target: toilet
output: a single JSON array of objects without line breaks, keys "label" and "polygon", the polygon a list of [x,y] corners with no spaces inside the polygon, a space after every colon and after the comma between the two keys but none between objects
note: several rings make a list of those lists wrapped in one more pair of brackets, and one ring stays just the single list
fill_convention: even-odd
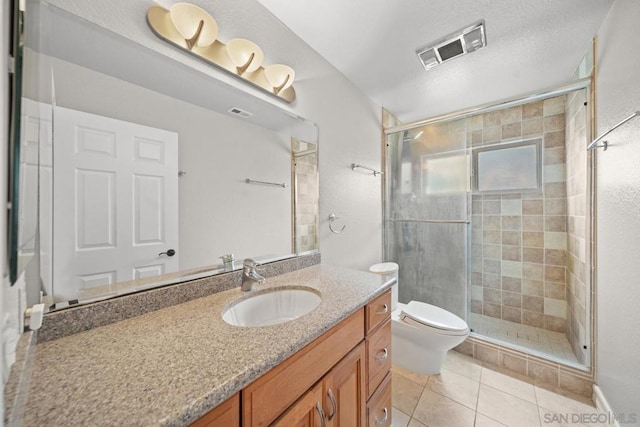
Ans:
[{"label": "toilet", "polygon": [[[463,342],[468,336],[470,331],[468,326],[464,320],[448,311],[433,305],[417,301],[411,301],[407,304],[398,303],[398,282],[392,286],[392,350],[393,364],[414,372],[425,374],[439,374],[444,360],[449,350]],[[398,278],[398,264],[391,262],[372,265],[368,271],[381,275]]]}]

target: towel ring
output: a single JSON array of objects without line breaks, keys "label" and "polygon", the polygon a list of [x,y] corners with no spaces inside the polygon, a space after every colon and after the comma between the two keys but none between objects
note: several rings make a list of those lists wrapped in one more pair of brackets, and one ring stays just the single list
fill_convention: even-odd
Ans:
[{"label": "towel ring", "polygon": [[338,231],[333,228],[332,224],[335,220],[340,219],[333,213],[332,212],[329,216],[329,227],[331,232],[335,234],[340,234],[346,227],[346,225],[342,225],[344,226]]}]

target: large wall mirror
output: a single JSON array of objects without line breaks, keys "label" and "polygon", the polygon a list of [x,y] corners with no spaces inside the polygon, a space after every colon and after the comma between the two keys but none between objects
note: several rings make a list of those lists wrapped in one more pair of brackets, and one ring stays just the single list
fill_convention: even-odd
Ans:
[{"label": "large wall mirror", "polygon": [[[239,268],[243,258],[258,257],[266,261],[317,251],[318,197],[318,130],[315,124],[230,86],[42,1],[28,0],[25,15],[19,170],[19,204],[17,268],[25,274],[31,302],[42,292],[51,307],[59,308]],[[233,253],[236,263],[224,263],[223,256]]]}]

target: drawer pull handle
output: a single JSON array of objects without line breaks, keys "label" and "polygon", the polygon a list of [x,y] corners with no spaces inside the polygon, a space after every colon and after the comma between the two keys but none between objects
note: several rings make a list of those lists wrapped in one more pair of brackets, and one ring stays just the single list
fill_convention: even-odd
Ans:
[{"label": "drawer pull handle", "polygon": [[325,415],[320,402],[317,402],[316,405],[316,409],[321,419],[321,427],[325,427],[326,426],[325,419]]},{"label": "drawer pull handle", "polygon": [[326,416],[328,420],[332,420],[335,415],[337,411],[337,404],[335,398],[335,397],[331,389],[329,389],[327,393],[332,405],[332,412]]},{"label": "drawer pull handle", "polygon": [[376,357],[375,357],[377,361],[382,361],[387,359],[388,357],[388,351],[386,347],[382,350],[381,354],[376,355]]},{"label": "drawer pull handle", "polygon": [[388,409],[385,407],[383,410],[384,414],[384,418],[380,419],[379,420],[376,416],[375,422],[377,426],[382,425],[384,425],[388,420]]},{"label": "drawer pull handle", "polygon": [[381,315],[387,313],[388,311],[388,305],[386,304],[384,304],[382,309],[377,311],[376,312],[377,315]]}]

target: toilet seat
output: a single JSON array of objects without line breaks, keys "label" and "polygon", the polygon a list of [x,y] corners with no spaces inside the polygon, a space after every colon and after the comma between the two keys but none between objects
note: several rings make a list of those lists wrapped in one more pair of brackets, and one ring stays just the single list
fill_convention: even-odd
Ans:
[{"label": "toilet seat", "polygon": [[469,328],[465,321],[452,313],[436,306],[417,301],[410,301],[408,304],[403,306],[399,318],[404,322],[417,327],[433,329],[437,333],[449,335],[465,335],[469,333]]}]

